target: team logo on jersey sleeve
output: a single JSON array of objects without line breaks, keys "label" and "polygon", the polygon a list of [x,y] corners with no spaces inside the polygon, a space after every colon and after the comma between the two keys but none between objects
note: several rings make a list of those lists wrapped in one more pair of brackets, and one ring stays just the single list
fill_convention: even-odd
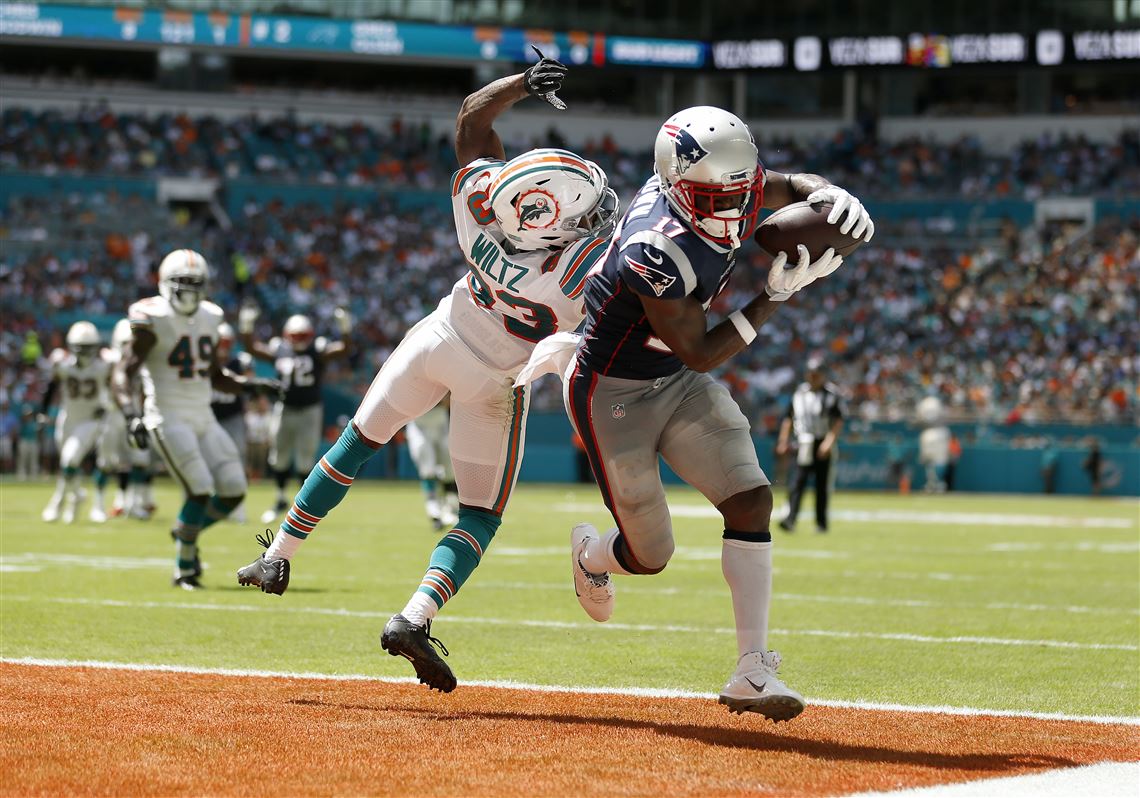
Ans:
[{"label": "team logo on jersey sleeve", "polygon": [[[627,256],[625,258],[630,270],[644,279],[659,298],[676,280],[676,276],[669,275],[662,271],[638,262]],[[660,264],[661,260],[659,255],[655,260]],[[646,251],[647,258],[651,257],[650,252]]]},{"label": "team logo on jersey sleeve", "polygon": [[665,124],[664,128],[673,141],[678,163],[678,172],[683,175],[688,169],[709,154],[688,131],[675,125]]},{"label": "team logo on jersey sleeve", "polygon": [[541,189],[533,189],[521,195],[517,201],[515,206],[518,212],[519,224],[518,230],[531,229],[542,229],[551,227],[559,218],[559,207],[553,195]]}]

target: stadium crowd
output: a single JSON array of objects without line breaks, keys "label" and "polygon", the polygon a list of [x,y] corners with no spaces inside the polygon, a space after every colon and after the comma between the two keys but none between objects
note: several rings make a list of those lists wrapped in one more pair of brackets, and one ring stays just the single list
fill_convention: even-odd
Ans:
[{"label": "stadium crowd", "polygon": [[[1140,335],[1140,260],[1138,220],[1106,222],[1091,233],[1007,225],[999,237],[964,250],[941,247],[936,240],[905,248],[884,224],[875,243],[772,322],[760,343],[729,363],[722,375],[758,421],[774,413],[801,376],[800,364],[811,354],[827,353],[833,377],[847,389],[854,413],[868,419],[908,419],[920,397],[937,392],[955,416],[991,419],[1112,421],[1136,418]],[[360,394],[406,330],[431,310],[463,270],[448,212],[434,205],[401,212],[379,191],[366,203],[319,204],[248,201],[225,221],[117,193],[13,197],[0,212],[0,311],[6,320],[0,335],[0,399],[11,406],[43,387],[37,366],[75,318],[95,317],[111,324],[133,299],[154,291],[153,268],[168,249],[189,245],[204,253],[214,268],[213,298],[234,318],[241,303],[254,302],[264,310],[261,333],[269,336],[286,316],[299,310],[312,314],[320,332],[333,334],[332,309],[345,304],[357,318],[357,355],[328,374],[329,383]],[[287,176],[325,181],[337,179],[440,190],[453,162],[450,145],[411,125],[386,130],[298,123],[293,120],[222,122],[176,116],[134,117],[93,106],[74,117],[12,109],[4,110],[0,170],[154,175],[168,173]],[[817,171],[871,199],[901,190],[974,196],[1002,185],[1021,196],[1063,189],[1124,194],[1140,191],[1140,138],[1133,132],[1106,146],[1073,140],[1027,142],[1005,157],[986,155],[967,140],[949,147],[863,142],[844,136],[810,149],[779,141],[760,147],[772,168]],[[725,314],[761,290],[770,258],[748,245],[732,282],[713,309]],[[619,184],[643,177],[646,157],[619,152],[603,142],[590,150]],[[536,394],[535,407],[559,408],[558,388],[548,379]]]},{"label": "stadium crowd", "polygon": [[[103,104],[92,104],[72,114],[7,107],[0,118],[0,168],[41,174],[184,175],[227,178],[248,177],[399,188],[442,189],[457,166],[449,138],[434,136],[429,127],[396,120],[383,130],[360,124],[301,123],[294,117],[265,118],[249,117],[231,121],[180,114],[116,114]],[[1094,143],[1083,137],[1041,135],[1003,154],[986,153],[977,139],[968,137],[949,144],[936,144],[916,137],[892,143],[846,131],[834,137],[799,140],[758,136],[761,157],[770,168],[821,173],[862,197],[939,195],[972,198],[1014,197],[1031,199],[1050,194],[1135,194],[1140,191],[1140,129],[1121,133],[1115,141]],[[620,151],[606,135],[584,145],[582,154],[600,163],[619,192],[637,187],[651,161],[649,147],[640,152]],[[532,146],[565,146],[556,131],[532,142],[511,142],[511,152]]]},{"label": "stadium crowd", "polygon": [[[770,412],[800,377],[799,364],[811,353],[827,352],[836,379],[848,388],[855,413],[869,419],[905,419],[922,396],[937,391],[954,414],[995,419],[1110,421],[1135,415],[1140,332],[1140,229],[1110,223],[1074,240],[1072,231],[1009,228],[1004,245],[960,253],[872,247],[830,278],[826,287],[787,308],[762,334],[766,341],[730,363],[723,375],[756,413]],[[233,316],[242,302],[255,302],[266,311],[266,336],[277,332],[270,326],[300,307],[313,315],[320,329],[332,332],[331,309],[342,304],[354,310],[360,353],[348,368],[328,375],[347,389],[360,393],[406,330],[430,311],[462,271],[447,216],[433,208],[400,215],[377,201],[373,208],[248,203],[230,231],[169,215],[158,228],[136,229],[148,205],[142,199],[93,197],[67,199],[22,198],[10,204],[3,217],[4,237],[13,243],[0,270],[0,310],[7,319],[0,340],[6,391],[20,391],[19,364],[59,343],[61,319],[120,314],[129,301],[154,289],[150,269],[168,247],[192,241],[215,266],[214,298]],[[734,280],[713,310],[728,312],[762,287],[769,258],[750,246]],[[97,218],[87,205],[113,206],[118,200],[121,229],[95,237],[82,222]],[[48,220],[64,219],[65,241],[44,245]],[[558,395],[548,380],[535,406],[557,407]]]}]

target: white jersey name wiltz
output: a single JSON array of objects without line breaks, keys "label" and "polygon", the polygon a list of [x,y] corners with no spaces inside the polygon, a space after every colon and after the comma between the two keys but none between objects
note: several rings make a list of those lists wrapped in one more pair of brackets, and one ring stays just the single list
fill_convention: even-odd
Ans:
[{"label": "white jersey name wiltz", "polygon": [[509,372],[523,367],[537,342],[557,332],[575,330],[584,318],[583,290],[588,272],[607,250],[608,238],[585,237],[558,251],[539,250],[508,253],[504,245],[505,237],[497,223],[488,198],[489,187],[504,165],[504,161],[480,159],[457,171],[452,184],[453,212],[458,241],[469,270],[439,307],[451,304],[447,314],[448,323],[477,357],[491,367]]},{"label": "white jersey name wiltz", "polygon": [[156,342],[143,363],[140,371],[145,399],[145,412],[148,426],[158,424],[165,418],[204,422],[213,418],[210,406],[212,389],[210,371],[224,316],[222,309],[214,303],[202,301],[194,314],[186,315],[176,312],[168,300],[160,296],[153,296],[131,304],[128,314],[132,329],[147,329],[155,335]]},{"label": "white jersey name wiltz", "polygon": [[52,378],[58,381],[61,398],[60,420],[65,419],[70,424],[97,419],[110,407],[108,387],[111,364],[108,350],[102,350],[82,366],[75,354],[63,349],[55,349],[50,358]]}]

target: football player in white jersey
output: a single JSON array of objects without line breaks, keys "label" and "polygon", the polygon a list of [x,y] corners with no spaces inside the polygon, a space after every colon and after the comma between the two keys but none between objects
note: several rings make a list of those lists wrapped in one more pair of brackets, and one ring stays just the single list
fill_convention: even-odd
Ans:
[{"label": "football player in white jersey", "polygon": [[449,428],[449,402],[446,396],[438,405],[407,425],[405,429],[409,454],[417,468],[425,498],[425,508],[434,530],[439,531],[446,525],[454,524],[458,517],[458,495],[450,455],[447,448]]},{"label": "football player in white jersey", "polygon": [[[233,441],[214,418],[210,405],[212,387],[231,392],[277,391],[276,381],[234,376],[217,362],[216,349],[224,312],[216,305],[205,300],[209,271],[206,260],[198,253],[184,248],[166,255],[159,268],[159,295],[131,304],[128,314],[133,335],[113,373],[112,386],[115,400],[126,419],[129,442],[146,449],[152,439],[170,472],[183,488],[185,500],[171,533],[177,544],[173,585],[191,590],[200,588],[201,567],[197,543],[200,532],[228,515],[243,499],[247,485],[243,464]],[[145,398],[143,409],[139,407],[132,384],[136,374],[141,374]]]},{"label": "football player in white jersey", "polygon": [[[118,490],[110,514],[113,518],[122,515],[145,520],[150,517],[150,451],[132,447],[128,441],[126,421],[121,413],[114,412],[107,415],[98,447],[98,466],[105,473],[115,473],[118,481]],[[130,321],[124,317],[118,321],[112,331],[111,344],[105,355],[112,364],[121,360],[132,337]],[[140,381],[136,380],[135,394],[140,397],[142,391]]]},{"label": "football player in white jersey", "polygon": [[[84,495],[80,482],[80,467],[84,459],[93,449],[100,435],[108,404],[107,388],[111,365],[101,354],[102,340],[94,324],[89,321],[78,321],[71,326],[66,337],[66,349],[55,349],[50,356],[51,378],[41,404],[40,413],[45,414],[59,392],[61,396],[61,407],[56,419],[55,440],[60,453],[60,474],[55,492],[42,513],[44,522],[53,522],[59,519],[69,524],[74,521],[78,506]],[[105,522],[106,516],[102,506],[102,493],[97,491],[90,512],[90,521]]]},{"label": "football player in white jersey", "polygon": [[501,112],[531,95],[554,101],[566,67],[545,58],[524,73],[497,80],[466,98],[457,118],[456,151],[461,167],[450,184],[460,252],[456,262],[468,268],[434,312],[413,327],[380,370],[351,423],[307,478],[273,540],[263,539],[268,551],[238,573],[238,582],[280,595],[288,586],[290,558],[323,517],[343,498],[363,464],[408,422],[428,412],[450,391],[449,448],[461,501],[457,521],[436,546],[424,579],[401,613],[389,620],[382,635],[382,648],[411,661],[421,682],[446,692],[456,687],[455,676],[431,646],[430,621],[471,574],[494,536],[516,480],[524,446],[529,386],[513,387],[514,379],[539,341],[556,332],[575,329],[583,318],[582,293],[586,275],[604,253],[618,202],[599,166],[560,148],[533,150],[506,162],[503,146],[491,123]]}]

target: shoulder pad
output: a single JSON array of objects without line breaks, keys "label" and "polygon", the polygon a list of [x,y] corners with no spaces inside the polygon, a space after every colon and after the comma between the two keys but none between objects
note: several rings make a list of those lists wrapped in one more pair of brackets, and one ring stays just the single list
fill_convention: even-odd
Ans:
[{"label": "shoulder pad", "polygon": [[564,295],[573,300],[584,290],[587,276],[595,265],[607,252],[610,238],[588,238],[573,243],[565,249],[558,259],[558,264],[561,274],[559,284]]},{"label": "shoulder pad", "polygon": [[668,299],[680,299],[692,292],[696,286],[696,276],[688,256],[667,236],[652,230],[636,232],[628,239],[622,242],[619,267],[626,283],[638,293]]},{"label": "shoulder pad", "polygon": [[472,162],[466,166],[459,169],[452,178],[451,187],[453,197],[459,195],[464,188],[488,169],[498,169],[504,165],[504,161],[493,159],[483,158]]},{"label": "shoulder pad", "polygon": [[52,350],[49,357],[49,363],[54,366],[62,363],[68,357],[68,350],[61,348],[57,348]]},{"label": "shoulder pad", "polygon": [[128,308],[128,320],[132,326],[147,326],[151,324],[153,319],[169,315],[172,310],[167,302],[160,296],[153,296],[135,302]]},{"label": "shoulder pad", "polygon": [[205,311],[206,314],[219,323],[223,322],[225,318],[224,312],[220,306],[212,302],[206,300],[202,300],[199,306],[199,311]]}]

